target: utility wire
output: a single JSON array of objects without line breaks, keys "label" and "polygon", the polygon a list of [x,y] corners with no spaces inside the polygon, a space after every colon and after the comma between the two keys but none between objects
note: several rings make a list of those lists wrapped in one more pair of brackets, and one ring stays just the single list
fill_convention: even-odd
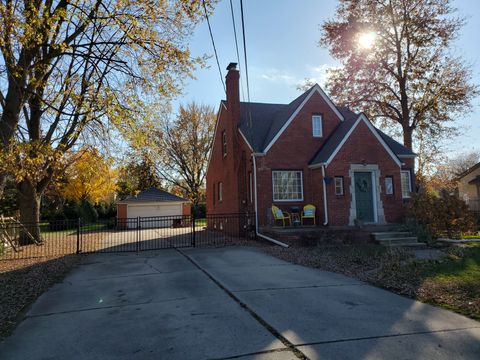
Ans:
[{"label": "utility wire", "polygon": [[243,37],[244,58],[245,66],[246,81],[247,91],[247,97],[249,104],[250,102],[249,79],[248,72],[247,54],[246,47],[245,26],[244,21],[243,0],[240,0],[241,12],[242,31]]},{"label": "utility wire", "polygon": [[[230,4],[232,21],[233,27],[234,35],[236,50],[237,59],[239,67],[239,71],[241,72],[240,58],[239,51],[238,40],[237,38],[236,25],[234,13],[233,3],[232,0],[230,0]],[[245,99],[244,89],[242,80],[240,78],[240,83],[242,95],[242,98]]]},{"label": "utility wire", "polygon": [[220,79],[224,89],[225,94],[226,93],[226,89],[222,73],[220,66],[217,52],[213,35],[208,15],[207,9],[205,4],[205,0],[202,0],[204,10],[207,23],[213,47],[217,65],[219,71]]}]

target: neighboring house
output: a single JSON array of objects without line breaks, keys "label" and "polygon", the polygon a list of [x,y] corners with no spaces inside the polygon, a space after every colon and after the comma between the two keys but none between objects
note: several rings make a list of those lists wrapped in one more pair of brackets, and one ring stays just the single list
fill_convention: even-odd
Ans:
[{"label": "neighboring house", "polygon": [[471,210],[476,211],[480,211],[480,162],[458,176],[458,189],[459,197],[465,201],[468,205]]},{"label": "neighboring house", "polygon": [[236,64],[232,63],[227,68],[226,84],[227,100],[220,103],[212,151],[207,172],[207,214],[256,212],[259,225],[271,224],[271,204],[289,212],[291,206],[316,205],[317,224],[332,225],[354,225],[357,220],[378,224],[399,222],[404,214],[404,203],[410,196],[414,183],[413,174],[415,154],[373,126],[364,114],[357,114],[346,108],[337,108],[317,84],[288,104],[246,103],[239,100],[239,73],[236,68]]},{"label": "neighboring house", "polygon": [[[141,227],[168,227],[174,225],[174,220],[179,218],[184,215],[190,215],[191,206],[189,201],[164,191],[152,187],[141,192],[136,196],[127,197],[126,199],[117,201],[117,219],[124,222],[129,227],[137,227],[136,218],[141,218]],[[165,217],[169,217],[160,219],[153,217]],[[124,221],[122,219],[129,219]]]}]

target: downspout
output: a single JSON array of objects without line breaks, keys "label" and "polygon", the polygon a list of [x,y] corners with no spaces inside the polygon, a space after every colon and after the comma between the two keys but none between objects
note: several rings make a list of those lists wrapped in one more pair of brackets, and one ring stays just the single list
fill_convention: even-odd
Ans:
[{"label": "downspout", "polygon": [[283,247],[287,248],[290,246],[289,245],[262,234],[259,232],[258,219],[258,211],[257,190],[257,186],[256,165],[256,161],[255,154],[252,154],[253,161],[254,189],[254,195],[255,217],[255,228],[256,236],[260,237],[270,242],[274,243]]},{"label": "downspout", "polygon": [[323,186],[323,190],[324,208],[324,221],[323,225],[325,226],[328,225],[328,212],[327,195],[325,179],[325,165],[322,165],[322,175],[323,179],[322,180]]}]

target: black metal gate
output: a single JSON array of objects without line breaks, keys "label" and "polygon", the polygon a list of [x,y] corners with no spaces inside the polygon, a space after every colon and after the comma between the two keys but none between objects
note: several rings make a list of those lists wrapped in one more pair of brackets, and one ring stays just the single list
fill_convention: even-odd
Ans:
[{"label": "black metal gate", "polygon": [[[244,244],[246,240],[255,238],[255,217],[253,213],[242,213],[240,214],[223,214],[207,215],[203,218],[198,218],[192,215],[183,215],[129,218],[118,218],[86,223],[80,219],[70,220],[54,221],[44,224],[29,225],[14,223],[0,226],[0,234],[7,234],[5,238],[1,237],[0,259],[5,259],[50,256],[79,253],[108,252],[126,252],[188,247],[222,246],[237,244]],[[29,233],[28,228],[40,227],[40,241],[21,243],[22,233]]]}]

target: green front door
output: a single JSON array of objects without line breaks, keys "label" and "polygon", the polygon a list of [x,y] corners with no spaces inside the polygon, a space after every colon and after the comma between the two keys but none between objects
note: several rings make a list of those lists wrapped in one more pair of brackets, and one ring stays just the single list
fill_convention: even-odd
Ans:
[{"label": "green front door", "polygon": [[355,193],[356,209],[357,219],[366,222],[374,222],[374,201],[372,181],[372,174],[369,172],[354,172],[355,189]]}]

